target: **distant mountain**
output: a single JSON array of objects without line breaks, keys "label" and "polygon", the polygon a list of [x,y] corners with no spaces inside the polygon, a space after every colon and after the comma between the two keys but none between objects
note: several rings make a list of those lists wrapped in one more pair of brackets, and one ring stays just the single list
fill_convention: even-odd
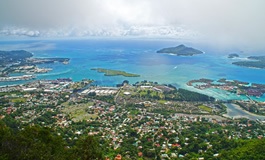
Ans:
[{"label": "distant mountain", "polygon": [[24,50],[16,50],[14,51],[0,51],[0,64],[3,65],[4,65],[12,63],[22,62],[26,60],[26,58],[29,58],[33,56],[33,54]]},{"label": "distant mountain", "polygon": [[157,51],[157,53],[163,53],[174,54],[180,56],[192,56],[198,54],[202,54],[203,52],[199,50],[189,47],[186,47],[186,46],[182,44],[183,45],[181,45],[174,47],[164,48],[160,50]]},{"label": "distant mountain", "polygon": [[242,61],[234,62],[232,64],[245,67],[250,67],[254,68],[265,69],[265,56],[251,56],[247,58],[250,60],[246,61]]},{"label": "distant mountain", "polygon": [[239,57],[239,55],[235,53],[231,53],[233,54],[229,54],[228,57],[229,58],[234,58]]}]

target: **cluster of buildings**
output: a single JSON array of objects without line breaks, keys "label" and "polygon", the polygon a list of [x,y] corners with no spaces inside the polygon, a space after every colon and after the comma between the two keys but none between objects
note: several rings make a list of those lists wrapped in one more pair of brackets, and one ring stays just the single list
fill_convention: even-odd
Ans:
[{"label": "cluster of buildings", "polygon": [[[194,140],[199,139],[206,136],[210,139],[204,138],[203,140],[205,141],[206,147],[195,151],[203,153],[212,148],[214,148],[211,142],[211,135],[218,135],[222,133],[223,138],[231,139],[246,138],[260,138],[265,135],[265,131],[257,132],[259,130],[256,126],[252,126],[257,122],[249,121],[244,122],[240,121],[235,121],[216,115],[203,115],[185,114],[179,113],[166,116],[162,114],[149,111],[147,107],[136,107],[132,109],[124,107],[107,106],[102,108],[98,115],[98,118],[88,122],[93,127],[89,129],[88,135],[97,135],[109,142],[107,146],[114,151],[129,145],[125,143],[128,139],[133,138],[133,142],[131,145],[137,152],[138,157],[146,156],[146,150],[151,151],[157,150],[160,152],[153,156],[159,156],[163,159],[178,158],[187,156],[187,154],[183,151],[191,145],[193,145]],[[206,124],[208,125],[207,131],[198,132],[190,130],[196,122],[201,125]],[[120,154],[125,157],[132,158],[130,154],[125,152]],[[236,131],[229,131],[225,126],[230,126],[234,127]],[[221,126],[221,131],[214,127],[212,127],[215,125]],[[214,157],[220,154],[215,152],[212,156]],[[97,125],[93,126],[94,122],[98,122],[99,126]],[[185,132],[190,132],[191,134],[186,135]]]},{"label": "cluster of buildings", "polygon": [[[73,82],[69,79],[59,79],[57,80],[37,81],[23,85],[0,88],[0,91],[7,93],[14,90],[19,91],[17,92],[0,97],[3,106],[0,111],[1,118],[8,114],[12,116],[19,121],[25,124],[39,123],[45,126],[65,129],[67,140],[72,141],[83,135],[90,135],[99,136],[103,142],[102,146],[109,148],[109,151],[115,153],[115,159],[130,158],[134,157],[136,158],[147,157],[151,159],[157,158],[166,159],[188,157],[190,152],[195,152],[199,154],[201,159],[211,149],[211,157],[218,157],[218,153],[212,137],[219,137],[227,139],[250,138],[264,138],[265,132],[263,125],[254,121],[244,120],[233,120],[211,113],[204,112],[197,106],[202,105],[210,107],[213,111],[218,112],[218,106],[212,102],[161,101],[154,99],[146,99],[138,96],[136,93],[152,91],[159,93],[172,90],[172,88],[165,86],[132,86],[126,85],[120,88],[98,87],[85,87],[90,82]],[[82,112],[95,116],[88,119],[83,118],[80,110],[76,111],[79,121],[74,121],[72,117],[65,111],[66,107],[64,106],[66,102],[72,107],[83,106]],[[104,97],[110,98],[114,98],[114,103],[108,102]],[[203,146],[198,148],[192,147],[195,142]],[[80,89],[80,92],[73,91]],[[90,93],[96,93],[92,96]]]},{"label": "cluster of buildings", "polygon": [[225,79],[221,79],[216,82],[215,82],[212,80],[205,79],[201,79],[199,80],[194,80],[190,81],[187,83],[189,86],[193,86],[196,88],[200,89],[215,88],[231,92],[235,93],[239,95],[245,95],[250,96],[261,97],[265,92],[265,86],[261,84],[250,84],[246,82],[241,82],[236,80],[230,81]]},{"label": "cluster of buildings", "polygon": [[23,66],[19,66],[17,67],[11,66],[13,67],[9,69],[13,71],[11,72],[18,73],[24,73],[29,74],[42,73],[46,73],[52,70],[51,68],[40,68],[35,65],[27,65]]},{"label": "cluster of buildings", "polygon": [[113,95],[117,93],[119,88],[113,87],[91,87],[87,89],[86,89],[81,92],[82,95],[86,95],[88,94],[95,93],[97,95]]},{"label": "cluster of buildings", "polygon": [[21,76],[4,77],[0,77],[0,82],[9,81],[15,81],[26,80],[30,80],[35,78],[35,76],[33,75],[23,75]]}]

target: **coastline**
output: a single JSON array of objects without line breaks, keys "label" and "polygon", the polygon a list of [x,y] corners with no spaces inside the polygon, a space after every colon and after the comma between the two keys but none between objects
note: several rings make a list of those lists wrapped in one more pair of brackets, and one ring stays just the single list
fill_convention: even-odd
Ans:
[{"label": "coastline", "polygon": [[21,75],[23,76],[19,76],[7,77],[0,77],[0,82],[7,82],[20,81],[29,80],[37,78],[33,75]]},{"label": "coastline", "polygon": [[[215,56],[216,50],[211,50],[198,46],[198,48],[203,48],[206,53],[199,56],[188,57],[184,56],[170,56],[167,54],[156,54],[157,49],[162,48],[165,46],[172,46],[176,44],[176,41],[165,41],[161,40],[149,41],[131,41],[126,39],[124,46],[124,41],[113,40],[98,40],[97,43],[90,43],[94,40],[75,40],[69,41],[61,40],[51,41],[42,43],[53,43],[55,47],[49,50],[34,50],[34,58],[64,57],[68,57],[72,60],[67,66],[60,63],[48,64],[39,64],[37,65],[46,68],[52,68],[53,70],[47,73],[41,74],[36,74],[36,79],[54,79],[62,77],[71,77],[74,81],[78,81],[84,78],[93,78],[99,85],[106,86],[114,86],[120,83],[125,79],[133,83],[144,80],[149,80],[156,81],[160,83],[170,84],[174,84],[178,87],[184,88],[189,90],[216,96],[219,100],[229,100],[234,99],[247,100],[246,97],[229,94],[213,89],[200,91],[185,85],[189,80],[196,79],[203,77],[211,79],[218,79],[223,78],[232,79],[236,79],[253,83],[261,83],[265,78],[265,70],[259,69],[253,69],[245,67],[239,67],[230,63],[232,59],[219,59]],[[97,67],[108,68],[110,65],[118,69],[140,74],[142,76],[140,77],[106,76],[87,69]],[[17,81],[15,82],[0,82],[1,86],[16,84],[22,84],[30,81]],[[254,100],[264,101],[265,97],[264,96]],[[30,44],[34,42],[20,42],[17,43],[26,43]],[[73,46],[74,48],[69,50],[69,45]],[[113,50],[116,48],[120,48],[120,50]],[[225,66],[221,63],[225,61]],[[11,46],[15,43],[9,44],[11,48]],[[171,69],[177,66],[177,69]],[[237,58],[232,60],[233,61],[240,58]],[[77,47],[81,50],[76,50]]]},{"label": "coastline", "polygon": [[261,119],[265,119],[265,116],[255,114],[250,112],[243,109],[239,106],[237,104],[231,103],[223,103],[226,105],[227,109],[227,113],[225,114],[223,114],[223,116],[231,118],[244,118],[242,117],[247,118],[253,120]]},{"label": "coastline", "polygon": [[116,70],[109,69],[99,68],[93,68],[90,70],[94,70],[98,72],[99,73],[104,73],[104,76],[117,76],[132,77],[140,77],[140,75],[136,74],[128,73],[124,71]]}]

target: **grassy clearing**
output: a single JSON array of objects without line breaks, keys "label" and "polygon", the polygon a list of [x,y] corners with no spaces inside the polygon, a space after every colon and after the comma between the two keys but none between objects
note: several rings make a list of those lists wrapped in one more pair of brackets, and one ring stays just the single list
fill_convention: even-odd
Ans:
[{"label": "grassy clearing", "polygon": [[92,102],[88,103],[79,104],[73,105],[69,105],[69,103],[67,102],[62,105],[66,107],[61,111],[64,113],[69,115],[74,122],[76,122],[84,120],[88,120],[92,118],[94,119],[99,115],[95,114],[90,114],[86,112],[86,109],[90,106],[94,104]]},{"label": "grassy clearing", "polygon": [[140,113],[140,111],[136,110],[130,110],[130,115],[136,115]]},{"label": "grassy clearing", "polygon": [[210,113],[212,112],[212,108],[209,107],[204,105],[199,105],[201,106],[197,106],[202,110]]},{"label": "grassy clearing", "polygon": [[24,98],[15,98],[11,99],[11,102],[16,103],[25,103],[26,101],[26,99]]},{"label": "grassy clearing", "polygon": [[168,101],[164,100],[159,100],[158,102],[161,104],[164,104]]}]

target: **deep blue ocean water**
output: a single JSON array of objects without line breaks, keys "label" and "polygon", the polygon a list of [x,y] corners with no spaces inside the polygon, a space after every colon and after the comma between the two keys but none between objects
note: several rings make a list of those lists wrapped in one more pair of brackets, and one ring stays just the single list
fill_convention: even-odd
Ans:
[{"label": "deep blue ocean water", "polygon": [[[96,84],[104,86],[116,86],[116,84],[121,83],[125,80],[129,80],[130,84],[139,81],[146,80],[175,85],[175,86],[197,91],[208,94],[220,99],[247,99],[243,96],[239,96],[218,90],[210,89],[201,91],[185,85],[190,80],[194,79],[207,78],[217,80],[221,78],[244,81],[252,83],[265,83],[265,70],[259,69],[246,68],[232,65],[232,61],[236,61],[239,59],[228,59],[226,55],[231,54],[232,50],[222,51],[212,48],[189,43],[184,45],[196,48],[205,52],[205,54],[185,57],[156,53],[156,51],[162,48],[176,46],[182,43],[172,40],[140,40],[132,39],[120,40],[85,39],[81,40],[51,40],[17,41],[0,41],[0,50],[8,50],[23,49],[34,53],[34,57],[59,57],[70,58],[70,63],[66,65],[60,63],[39,65],[42,67],[46,67],[54,69],[51,72],[43,74],[37,74],[37,79],[49,79],[64,78],[71,77],[75,82],[85,78],[95,80]],[[140,74],[140,77],[104,76],[103,74],[89,69],[98,67],[103,68],[119,70],[123,70],[130,73]],[[0,85],[8,85],[22,83],[26,83],[23,81],[17,82],[0,82]],[[257,100],[265,101],[265,95]]]}]

